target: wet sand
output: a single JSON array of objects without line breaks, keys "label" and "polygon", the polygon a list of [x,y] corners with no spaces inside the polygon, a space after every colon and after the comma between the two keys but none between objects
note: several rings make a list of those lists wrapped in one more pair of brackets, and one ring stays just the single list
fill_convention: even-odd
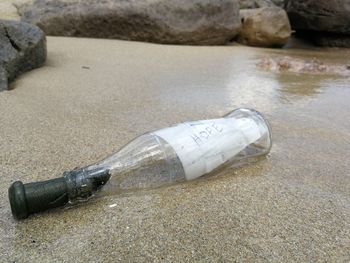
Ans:
[{"label": "wet sand", "polygon": [[[13,90],[0,93],[0,237],[1,262],[90,262],[298,262],[348,262],[350,258],[350,121],[350,77],[327,74],[274,73],[258,69],[255,64],[262,57],[290,56],[300,58],[316,57],[328,63],[345,64],[350,60],[350,51],[338,49],[332,50],[270,50],[235,46],[219,47],[192,47],[164,46],[121,41],[48,37],[48,60],[45,67],[27,73],[12,84]],[[19,222],[12,218],[7,196],[7,189],[14,180],[29,182],[57,177],[67,170],[92,163],[113,152],[134,137],[143,133],[179,122],[221,116],[233,109],[241,106],[254,108],[265,114],[273,128],[274,145],[268,158],[256,164],[238,169],[228,169],[215,176],[169,187],[119,196],[110,196],[72,209],[61,209],[36,215]]]}]

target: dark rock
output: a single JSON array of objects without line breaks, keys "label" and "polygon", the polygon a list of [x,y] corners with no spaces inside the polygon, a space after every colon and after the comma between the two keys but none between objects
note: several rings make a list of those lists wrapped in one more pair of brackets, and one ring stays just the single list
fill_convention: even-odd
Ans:
[{"label": "dark rock", "polygon": [[170,44],[213,45],[224,44],[235,37],[240,27],[239,12],[239,6],[236,0],[158,0],[128,1],[106,0],[102,1],[94,0],[87,0],[83,1],[77,0],[35,0],[31,3],[17,6],[22,20],[39,26],[48,35],[105,38],[131,40]]},{"label": "dark rock", "polygon": [[41,66],[46,61],[46,44],[45,33],[37,27],[26,23],[14,21],[0,20],[0,91],[8,88],[8,83],[14,80],[19,75],[24,72]]},{"label": "dark rock", "polygon": [[333,34],[328,34],[324,33],[326,34],[319,34],[314,37],[314,42],[315,44],[320,46],[335,47],[343,47],[347,48],[350,47],[350,37],[349,35]]},{"label": "dark rock", "polygon": [[242,23],[242,28],[239,34],[238,41],[243,44],[254,46],[267,47],[277,47],[285,45],[291,35],[291,27],[286,12],[281,8],[275,6],[273,7],[269,7],[253,9],[244,9],[240,10],[241,19]]},{"label": "dark rock", "polygon": [[305,39],[312,42],[314,45],[330,47],[350,47],[350,35],[335,33],[324,32],[312,31],[301,30],[297,31],[296,36],[299,38]]},{"label": "dark rock", "polygon": [[296,30],[299,35],[302,35],[311,40],[316,44],[321,46],[344,47],[350,47],[350,1],[348,0],[285,0],[285,7],[291,22],[292,28]]},{"label": "dark rock", "polygon": [[350,34],[350,0],[285,0],[285,7],[291,22],[292,28],[298,30],[309,30],[321,32],[325,32],[346,34]]}]

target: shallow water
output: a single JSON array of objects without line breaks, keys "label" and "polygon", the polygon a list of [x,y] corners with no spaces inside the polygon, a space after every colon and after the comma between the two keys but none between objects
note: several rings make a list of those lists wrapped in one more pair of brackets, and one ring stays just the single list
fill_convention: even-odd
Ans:
[{"label": "shallow water", "polygon": [[[107,40],[56,38],[48,37],[49,58],[46,66],[23,75],[12,86],[13,90],[0,93],[0,170],[1,174],[0,187],[0,253],[5,262],[40,262],[55,261],[68,262],[74,257],[77,262],[90,261],[231,261],[335,261],[344,262],[350,260],[350,166],[349,77],[329,74],[305,74],[268,72],[255,67],[259,58],[286,56],[309,59],[315,57],[330,64],[348,64],[350,57],[350,51],[342,49],[274,50],[235,46],[219,47],[193,47],[163,46],[130,42]],[[263,113],[272,124],[274,144],[269,157],[256,164],[238,169],[227,169],[218,175],[192,182],[154,190],[106,198],[70,209],[62,209],[33,216],[19,223],[12,218],[7,197],[7,188],[16,178],[28,182],[56,177],[77,166],[83,166],[105,157],[137,135],[182,121],[218,117],[238,107],[252,107]]]}]

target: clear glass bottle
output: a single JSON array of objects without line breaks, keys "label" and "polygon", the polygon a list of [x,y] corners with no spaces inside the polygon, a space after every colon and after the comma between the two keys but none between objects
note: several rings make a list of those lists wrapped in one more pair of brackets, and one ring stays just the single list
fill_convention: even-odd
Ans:
[{"label": "clear glass bottle", "polygon": [[10,187],[9,194],[12,211],[15,217],[24,218],[32,213],[78,201],[87,199],[103,186],[100,195],[116,194],[125,191],[158,187],[183,181],[195,179],[206,174],[213,173],[224,166],[237,166],[269,153],[272,143],[270,126],[264,117],[257,111],[250,109],[237,109],[222,118],[182,123],[171,127],[147,133],[138,137],[129,143],[116,153],[97,163],[83,168],[64,173],[63,177],[43,182],[27,184],[16,182]]}]

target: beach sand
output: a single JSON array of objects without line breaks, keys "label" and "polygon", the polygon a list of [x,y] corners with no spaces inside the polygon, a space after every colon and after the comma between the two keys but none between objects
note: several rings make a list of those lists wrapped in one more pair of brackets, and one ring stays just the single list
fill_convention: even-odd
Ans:
[{"label": "beach sand", "polygon": [[[316,75],[266,72],[256,67],[257,60],[265,56],[292,56],[304,58],[316,57],[328,63],[348,63],[350,56],[350,50],[286,50],[259,49],[235,46],[217,47],[190,47],[166,46],[123,41],[48,37],[48,60],[45,66],[22,75],[11,86],[12,90],[0,93],[0,248],[1,262],[242,262],[348,262],[350,258],[350,124],[349,119],[350,101],[349,77],[322,74]],[[140,134],[183,121],[213,118],[221,116],[238,107],[252,107],[262,112],[271,123],[274,143],[270,156],[258,163],[238,169],[228,169],[215,176],[164,188],[107,197],[68,209],[60,209],[35,215],[23,221],[17,221],[12,217],[6,191],[13,181],[31,182],[61,176],[64,171],[87,165],[103,158]]]}]

